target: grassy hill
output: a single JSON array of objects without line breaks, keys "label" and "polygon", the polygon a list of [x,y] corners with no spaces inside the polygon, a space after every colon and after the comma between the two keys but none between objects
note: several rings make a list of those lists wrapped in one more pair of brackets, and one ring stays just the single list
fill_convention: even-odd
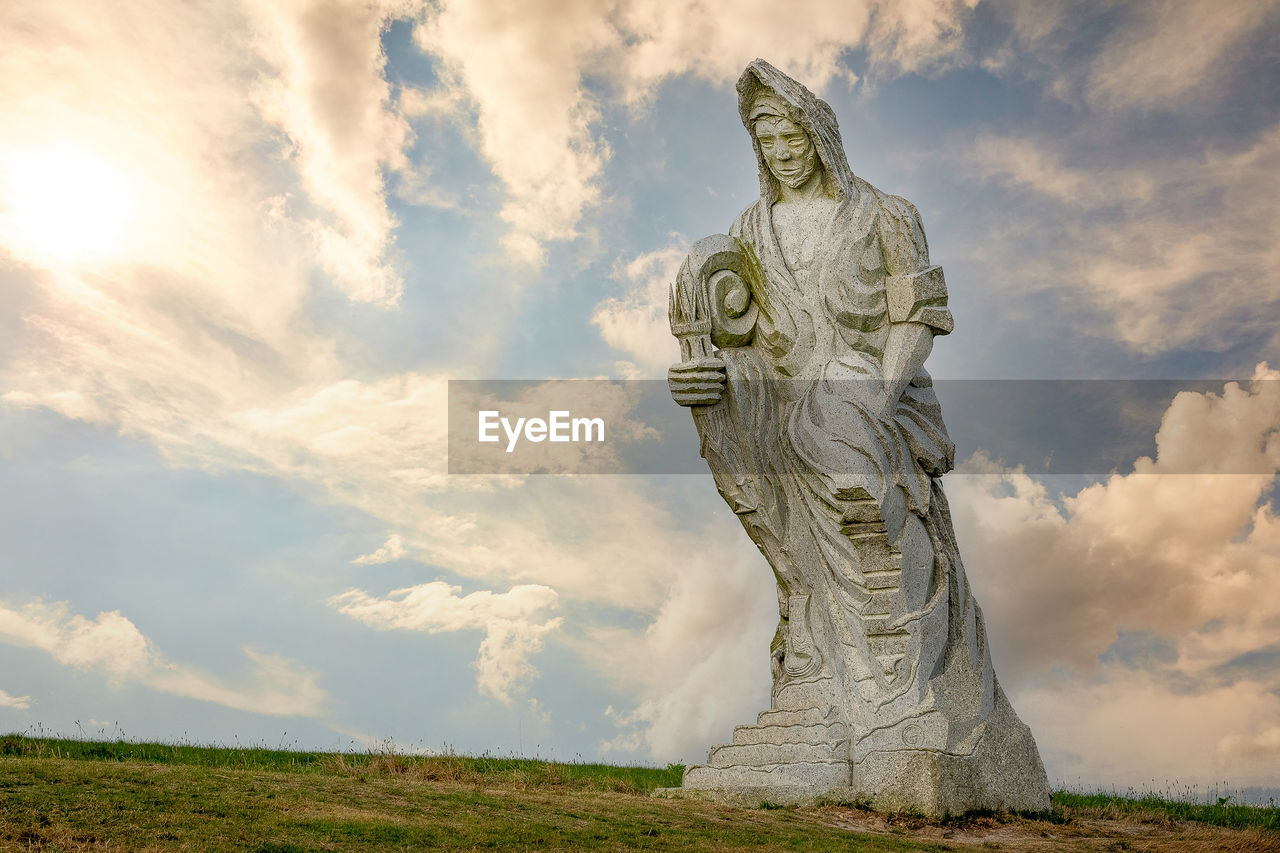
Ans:
[{"label": "grassy hill", "polygon": [[231,850],[261,853],[322,850],[553,850],[790,851],[1079,850],[1280,851],[1280,809],[1221,804],[1196,806],[1163,800],[1056,793],[1050,815],[972,815],[937,822],[909,815],[879,815],[853,805],[835,803],[813,808],[737,808],[705,802],[651,797],[654,788],[679,785],[681,767],[662,769],[454,755],[424,757],[393,754],[309,753],[266,749],[69,740],[6,735],[0,738],[0,850],[92,851],[109,850]]}]

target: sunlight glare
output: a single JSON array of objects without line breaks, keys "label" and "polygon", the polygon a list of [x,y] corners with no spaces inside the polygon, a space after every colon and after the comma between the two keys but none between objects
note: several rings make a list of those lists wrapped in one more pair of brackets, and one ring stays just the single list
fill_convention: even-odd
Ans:
[{"label": "sunlight glare", "polygon": [[121,171],[92,151],[58,150],[14,152],[7,158],[0,178],[3,182],[3,206],[0,210],[0,239],[12,252],[36,263],[72,263],[120,259],[125,253],[126,226],[132,215],[133,198],[127,181]]}]

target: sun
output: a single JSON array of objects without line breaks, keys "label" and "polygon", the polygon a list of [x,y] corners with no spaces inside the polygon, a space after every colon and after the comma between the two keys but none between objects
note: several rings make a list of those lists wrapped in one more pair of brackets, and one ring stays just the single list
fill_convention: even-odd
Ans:
[{"label": "sun", "polygon": [[126,254],[125,241],[135,202],[125,173],[92,150],[60,149],[12,152],[2,160],[0,175],[0,246],[29,261],[42,264],[63,265],[118,260]]}]

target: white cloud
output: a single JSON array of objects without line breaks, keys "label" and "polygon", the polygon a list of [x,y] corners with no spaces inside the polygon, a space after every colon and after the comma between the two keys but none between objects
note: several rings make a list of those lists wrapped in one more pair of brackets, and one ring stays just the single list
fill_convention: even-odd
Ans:
[{"label": "white cloud", "polygon": [[336,0],[288,0],[284,2],[252,2],[248,6],[253,25],[253,45],[273,73],[260,76],[253,96],[265,119],[288,135],[287,155],[297,166],[301,183],[320,215],[306,218],[324,267],[353,299],[393,303],[399,298],[402,282],[390,251],[396,222],[386,204],[383,170],[412,173],[405,151],[414,137],[404,116],[397,109],[383,69],[387,60],[380,43],[381,32],[391,19],[410,17],[420,4],[407,0],[366,3],[340,2]]},{"label": "white cloud", "polygon": [[[696,537],[637,478],[612,474],[582,478],[447,475],[447,382],[434,377],[409,375],[367,383],[346,380],[315,390],[306,388],[252,410],[196,412],[191,424],[178,427],[154,420],[148,407],[136,406],[122,414],[129,430],[150,436],[177,461],[206,466],[233,465],[308,484],[326,499],[366,511],[400,536],[401,556],[441,567],[488,584],[544,583],[575,599],[643,609],[657,607],[678,553],[693,546]],[[633,387],[602,382],[582,383],[572,396],[593,416],[603,417],[614,438],[650,441],[659,438],[635,419]],[[529,387],[516,403],[544,412],[559,407],[552,383]],[[585,444],[576,464],[591,468],[613,451]],[[532,468],[557,461],[539,456],[547,445],[535,445],[523,458]],[[629,571],[600,573],[600,565],[629,566]]]},{"label": "white cloud", "polygon": [[359,556],[351,561],[354,565],[376,565],[399,560],[405,555],[404,540],[399,534],[392,534],[383,545],[371,553]]},{"label": "white cloud", "polygon": [[528,658],[542,649],[546,635],[562,625],[562,617],[546,617],[544,611],[556,608],[558,595],[549,587],[533,584],[515,586],[503,594],[485,590],[460,596],[461,588],[437,581],[392,591],[383,599],[354,589],[331,598],[328,603],[341,613],[379,630],[396,629],[434,633],[481,629],[485,632],[476,662],[477,686],[481,692],[509,704],[515,692],[523,688],[536,673]]},{"label": "white cloud", "polygon": [[1265,643],[1267,619],[1280,618],[1280,605],[1261,591],[1280,580],[1280,565],[1271,550],[1277,524],[1269,504],[1262,502],[1280,469],[1280,383],[1269,379],[1248,390],[1229,383],[1220,395],[1183,392],[1169,405],[1157,436],[1157,457],[1136,459],[1132,473],[1118,473],[1063,500],[1060,510],[1041,483],[1017,470],[979,476],[988,463],[973,459],[964,466],[972,475],[948,482],[966,564],[972,565],[994,631],[1008,641],[996,644],[1003,671],[1021,674],[1061,663],[1088,670],[1121,630],[1148,630],[1165,637],[1183,636],[1216,618],[1229,618],[1238,644],[1219,653],[1215,663]]},{"label": "white cloud", "polygon": [[[9,372],[14,379],[3,399],[13,405],[41,407],[150,439],[173,464],[249,470],[307,485],[320,498],[365,511],[402,537],[405,556],[492,584],[544,583],[576,599],[647,610],[657,606],[681,552],[696,545],[696,536],[634,477],[603,475],[577,479],[482,476],[450,477],[447,473],[447,382],[439,376],[409,374],[368,381],[347,380],[289,383],[286,376],[254,381],[237,362],[154,332],[145,334],[145,321],[125,326],[86,317],[84,329],[69,330],[64,316],[46,320],[57,343],[27,352]],[[630,429],[633,439],[647,435],[642,425],[630,422],[631,389],[593,382],[592,414],[604,416],[611,429]],[[630,570],[600,574],[600,565],[628,566]],[[129,329],[129,336],[116,341],[115,329]],[[580,512],[583,505],[594,507],[589,517]]]},{"label": "white cloud", "polygon": [[697,0],[627,3],[620,13],[620,30],[627,38],[622,52],[622,81],[629,100],[644,99],[666,78],[690,73],[719,84],[732,83],[750,60],[762,56],[817,91],[837,78],[852,82],[857,79],[839,59],[844,51],[865,46],[872,68],[882,76],[919,71],[954,58],[960,51],[961,26],[967,10],[977,4],[971,0],[914,0],[906,3],[870,2],[827,3],[820,0],[805,0],[788,5],[785,23],[779,21],[776,5],[760,0],[748,0],[727,6]]},{"label": "white cloud", "polygon": [[[1101,166],[1088,138],[1047,139],[980,137],[975,144],[965,143],[965,158],[979,177],[1020,191],[1018,222],[1008,222],[1005,208],[999,213],[1003,228],[985,231],[980,255],[1003,287],[1020,294],[1036,288],[1072,298],[1082,298],[1095,310],[1078,313],[1090,333],[1121,341],[1138,354],[1156,354],[1189,347],[1221,351],[1237,343],[1243,335],[1269,335],[1275,330],[1270,318],[1280,299],[1271,283],[1280,270],[1280,124],[1261,133],[1243,150],[1209,149],[1198,155],[1154,155],[1127,165]],[[1088,168],[1072,166],[1074,160],[1088,161]]]},{"label": "white cloud", "polygon": [[273,473],[324,484],[331,492],[352,502],[368,498],[366,490],[394,485],[398,497],[407,497],[411,490],[440,491],[446,483],[447,381],[440,377],[408,373],[365,382],[345,378],[332,383],[298,387],[289,394],[251,407],[210,412],[212,445],[191,448],[199,454],[232,452]]},{"label": "white cloud", "polygon": [[32,696],[14,696],[0,689],[0,708],[10,708],[16,710],[26,710],[30,708],[33,701]]},{"label": "white cloud", "polygon": [[982,177],[1009,186],[1017,187],[1068,205],[1087,208],[1117,203],[1131,203],[1149,200],[1155,189],[1150,177],[1142,173],[1113,172],[1102,176],[1096,166],[1091,170],[1076,170],[1064,164],[1062,152],[1044,147],[1032,139],[988,136],[979,136],[974,142],[968,156]]},{"label": "white cloud", "polygon": [[[707,744],[727,741],[735,725],[753,721],[756,713],[769,707],[768,646],[778,619],[776,589],[770,569],[727,510],[700,534],[697,548],[683,553],[668,583],[667,595],[644,629],[628,629],[605,625],[589,627],[583,636],[572,640],[573,648],[622,695],[634,701],[627,709],[611,708],[607,714],[620,731],[601,746],[604,750],[645,754],[659,761],[701,761]],[[709,498],[718,500],[708,483]]]},{"label": "white cloud", "polygon": [[[323,498],[366,511],[401,538],[398,551],[510,592],[469,594],[428,584],[378,597],[353,589],[333,605],[378,628],[484,631],[477,677],[486,694],[510,697],[532,674],[529,661],[560,622],[544,612],[558,602],[626,607],[653,625],[618,634],[591,624],[579,653],[636,701],[619,715],[635,743],[656,756],[698,758],[693,750],[749,718],[767,694],[767,642],[775,612],[769,573],[704,479],[712,529],[704,529],[638,478],[449,478],[445,472],[445,372],[355,378],[302,317],[311,295],[313,239],[322,239],[324,267],[350,297],[390,303],[399,291],[385,176],[422,177],[403,160],[412,137],[401,115],[476,113],[479,147],[506,188],[512,253],[536,260],[545,242],[572,238],[599,194],[607,154],[592,90],[640,105],[664,79],[684,73],[725,85],[759,52],[818,88],[849,77],[838,59],[849,46],[865,45],[879,74],[930,67],[956,59],[965,3],[792,5],[793,26],[772,26],[777,4],[743,4],[736,13],[696,3],[611,5],[532,3],[516,9],[464,2],[435,5],[416,33],[441,62],[442,89],[397,98],[383,77],[380,28],[409,5],[194,6],[143,2],[115,7],[6,3],[0,21],[9,27],[0,67],[0,149],[8,154],[57,149],[110,191],[85,200],[124,221],[105,249],[58,256],[18,225],[29,195],[0,201],[0,243],[13,261],[7,273],[30,293],[23,330],[0,382],[10,405],[39,406],[151,441],[176,464],[253,470],[308,485]],[[1179,668],[1197,678],[1266,643],[1277,524],[1263,499],[1268,477],[1115,477],[1060,509],[1032,479],[1005,472],[998,478],[1014,497],[953,481],[958,518],[993,633],[1027,640],[995,644],[1001,667],[1035,711],[1030,675],[1047,661],[1115,683],[1104,690],[1079,681],[1059,694],[1097,702],[1135,681],[1096,661],[1123,628],[1176,637]],[[1126,221],[1062,229],[1062,281],[1073,278],[1116,317],[1116,333],[1144,353],[1191,343],[1216,345],[1267,321],[1276,245],[1278,132],[1246,148],[1104,172],[1041,140],[987,140],[985,174],[1053,202],[1090,211],[1118,202]],[[236,685],[168,660],[120,613],[89,619],[45,604],[1,611],[9,641],[40,647],[67,665],[93,668],[167,692],[270,713],[315,713],[324,691],[281,659],[249,651],[250,677]],[[636,258],[621,270],[629,291],[599,307],[594,319],[606,341],[631,357],[637,376],[664,369],[672,343],[664,325],[671,248]],[[1266,393],[1185,398],[1167,415],[1157,467],[1207,447],[1262,465],[1228,422],[1261,439]],[[1212,718],[1214,703],[1235,696],[1243,709],[1206,753],[1229,758],[1270,743],[1266,692],[1244,681],[1184,715]],[[1107,743],[1129,706],[1115,699]],[[1064,717],[1058,744],[1078,733]],[[1223,629],[1202,626],[1231,613]]]},{"label": "white cloud", "polygon": [[[345,388],[332,341],[318,336],[305,314],[311,295],[315,236],[346,258],[339,269],[325,256],[336,283],[355,299],[393,302],[399,289],[382,173],[407,168],[403,152],[411,139],[389,96],[379,38],[383,24],[409,7],[323,4],[195,6],[141,0],[125,5],[9,3],[0,14],[0,112],[8,118],[0,127],[0,251],[8,260],[5,278],[24,295],[22,325],[0,383],[10,404],[36,405],[150,438],[175,458],[199,463],[246,454],[238,423],[301,393],[341,395]],[[65,233],[67,217],[33,217],[49,199],[16,177],[34,153],[93,180],[44,184],[61,209],[101,212],[97,230],[110,229],[113,239]],[[308,454],[355,448],[361,438],[332,423],[329,436],[309,436]],[[256,452],[286,466],[298,461],[271,441],[267,424],[258,424]],[[388,419],[407,402],[401,397],[386,406]],[[61,231],[32,234],[32,221]]]},{"label": "white cloud", "polygon": [[1090,679],[1056,681],[1020,690],[1015,700],[1016,709],[1032,729],[1054,779],[1072,785],[1134,786],[1140,789],[1163,786],[1167,782],[1204,785],[1225,780],[1230,786],[1276,785],[1274,729],[1280,717],[1280,696],[1253,683],[1180,689],[1144,672],[1112,666]]},{"label": "white cloud", "polygon": [[[401,4],[302,4],[200,7],[139,2],[120,7],[6,4],[0,15],[6,49],[0,52],[0,112],[13,119],[0,125],[0,153],[69,149],[68,162],[88,165],[86,174],[116,175],[132,199],[133,217],[109,257],[51,256],[23,236],[7,185],[0,197],[0,245],[12,259],[5,276],[24,291],[23,326],[0,382],[7,405],[40,407],[152,441],[172,464],[249,470],[308,484],[323,498],[368,511],[402,536],[403,551],[482,576],[537,574],[565,553],[546,529],[562,526],[572,494],[547,502],[530,493],[509,502],[514,513],[531,504],[515,531],[494,507],[498,477],[448,481],[446,471],[446,383],[441,375],[406,374],[355,380],[306,317],[317,228],[355,247],[339,285],[355,298],[392,301],[399,287],[389,250],[384,171],[405,169],[403,153],[410,139],[384,78],[380,34],[386,20],[412,11]],[[566,562],[578,588],[587,588],[598,547]],[[625,578],[600,585],[611,596],[652,582]],[[523,641],[494,633],[486,659],[500,660],[503,646]],[[169,690],[207,690],[214,688],[169,681]],[[413,110],[424,109],[425,97],[411,98]],[[273,665],[264,657],[253,665],[264,672]]]},{"label": "white cloud", "polygon": [[[987,0],[992,14],[1011,29],[1007,40],[979,60],[982,67],[993,73],[1031,78],[1044,83],[1046,94],[1080,107],[1120,115],[1157,110],[1172,113],[1195,113],[1215,101],[1229,101],[1243,61],[1271,28],[1280,5],[1276,0],[1225,4],[1207,0],[1134,0],[1119,7],[1101,3],[1066,4],[1052,0]],[[1081,39],[1082,27],[1100,32],[1098,39]]]},{"label": "white cloud", "polygon": [[[1265,771],[1280,764],[1280,726],[1273,725],[1268,728],[1257,730],[1253,733],[1228,735],[1217,741],[1216,748],[1219,766],[1232,767],[1243,765],[1252,765],[1251,769]],[[1273,706],[1268,716],[1270,722],[1280,715]]]},{"label": "white cloud", "polygon": [[317,716],[328,697],[317,683],[317,674],[280,657],[244,648],[252,668],[243,684],[234,684],[191,666],[169,660],[131,621],[116,611],[99,613],[93,620],[71,612],[65,602],[48,603],[38,599],[20,606],[0,599],[0,643],[41,649],[51,655],[57,664],[100,673],[117,683],[136,683],[159,692],[209,702],[244,711],[277,716]]},{"label": "white cloud", "polygon": [[[1233,784],[1275,784],[1273,731],[1280,723],[1280,681],[1270,656],[1280,642],[1280,604],[1270,592],[1280,584],[1280,522],[1268,500],[1280,464],[1280,375],[1262,365],[1252,386],[1229,384],[1219,393],[1182,393],[1168,406],[1157,437],[1158,454],[1075,494],[1054,500],[1042,482],[979,456],[946,482],[965,564],[986,618],[998,673],[1035,733],[1054,777],[1071,782],[1143,785],[1160,776],[1195,781],[1226,778]],[[762,561],[727,515],[710,525],[699,548],[685,557],[655,617],[643,631],[595,627],[573,648],[635,703],[608,709],[619,733],[601,745],[607,751],[647,754],[658,760],[701,760],[704,746],[722,740],[768,702],[767,643],[777,616],[772,581]]]},{"label": "white cloud", "polygon": [[441,61],[449,85],[466,93],[478,112],[476,130],[480,150],[509,192],[500,217],[512,227],[505,244],[510,256],[525,263],[542,263],[544,241],[573,239],[582,211],[600,199],[597,181],[609,149],[589,131],[599,109],[581,88],[583,62],[614,39],[601,8],[592,2],[551,0],[515,6],[472,2],[442,2],[414,32],[419,44]]},{"label": "white cloud", "polygon": [[1199,105],[1203,99],[1214,94],[1240,52],[1239,46],[1247,37],[1265,30],[1280,8],[1274,0],[1224,4],[1215,0],[1176,0],[1172,2],[1146,2],[1132,5],[1132,18],[1107,36],[1098,55],[1091,60],[1085,91],[1090,101],[1110,107],[1187,109]]},{"label": "white cloud", "polygon": [[[1251,655],[1266,654],[1277,645],[1280,605],[1272,592],[1280,582],[1280,522],[1268,498],[1280,467],[1280,377],[1261,365],[1251,389],[1230,382],[1220,394],[1183,392],[1170,404],[1157,435],[1157,457],[1137,459],[1132,473],[1117,473],[1056,503],[1040,481],[982,459],[966,462],[969,476],[948,478],[948,489],[964,560],[988,623],[997,668],[1060,775],[1094,781],[1147,781],[1139,775],[1164,773],[1207,779],[1229,771],[1231,783],[1274,782],[1274,766],[1243,761],[1244,744],[1280,723],[1280,682],[1273,666],[1247,664]],[[1139,637],[1156,651],[1130,651],[1125,638]],[[1157,747],[1173,742],[1186,745],[1174,754]]]},{"label": "white cloud", "polygon": [[[192,6],[143,0],[108,8],[96,3],[52,6],[20,0],[0,12],[0,112],[8,118],[0,128],[0,252],[11,259],[5,275],[24,293],[23,326],[3,382],[7,399],[153,436],[172,452],[235,443],[226,422],[303,388],[314,390],[342,382],[332,342],[316,335],[305,313],[318,270],[353,299],[394,303],[401,288],[384,175],[396,171],[421,192],[405,153],[412,137],[385,78],[380,37],[389,19],[412,14],[413,4],[257,3]],[[73,213],[45,217],[46,207]]]},{"label": "white cloud", "polygon": [[[973,241],[990,278],[1015,298],[1002,300],[1012,320],[1018,296],[1033,291],[1068,303],[1058,315],[1073,318],[1078,333],[1121,341],[1139,356],[1157,356],[1184,348],[1222,352],[1245,340],[1276,339],[1268,319],[1278,303],[1271,283],[1280,268],[1278,235],[1280,125],[1255,131],[1226,115],[1236,113],[1266,121],[1265,112],[1243,109],[1255,80],[1269,71],[1264,42],[1280,17],[1280,1],[1224,4],[1206,0],[1141,0],[1121,5],[991,0],[990,12],[1010,30],[1006,40],[978,61],[986,70],[1035,86],[1070,105],[1072,119],[1047,134],[980,135],[956,140],[968,161],[987,179],[1021,191],[983,216]],[[1038,298],[1017,320],[1034,323],[1045,302]],[[1147,113],[1164,113],[1157,129]]]},{"label": "white cloud", "polygon": [[[307,284],[303,249],[318,247],[324,267],[352,298],[394,302],[401,288],[391,245],[394,222],[385,205],[383,172],[410,170],[404,153],[412,137],[383,77],[380,31],[389,18],[413,12],[408,4],[252,3],[194,7],[144,0],[107,8],[95,3],[49,6],[18,0],[0,15],[0,108],[8,119],[0,133],[0,156],[61,151],[68,163],[98,162],[130,203],[109,263],[77,264],[80,286],[122,305],[158,301],[178,289],[217,325],[257,335],[288,320]],[[67,259],[36,254],[12,227],[0,230],[0,245],[27,263],[68,272]],[[98,229],[121,226],[116,217],[104,215]],[[61,207],[82,210],[80,199],[66,197]],[[14,221],[30,219],[9,200]]]},{"label": "white cloud", "polygon": [[621,298],[610,298],[597,305],[590,319],[607,344],[630,355],[632,360],[618,366],[627,379],[665,377],[667,368],[679,358],[678,346],[671,334],[667,317],[669,290],[688,251],[683,242],[670,246],[645,253],[619,265],[614,277],[623,282],[626,290]]},{"label": "white cloud", "polygon": [[600,176],[611,153],[598,128],[601,104],[585,83],[592,75],[615,87],[625,103],[641,105],[664,79],[690,73],[718,84],[731,83],[749,61],[761,55],[818,89],[834,78],[855,79],[838,61],[844,51],[865,45],[874,68],[884,75],[920,70],[952,58],[960,48],[960,22],[973,0],[915,0],[911,3],[870,1],[833,4],[815,0],[789,4],[782,24],[776,3],[752,0],[727,6],[698,0],[646,0],[624,3],[583,0],[538,0],[517,5],[453,0],[430,9],[414,33],[420,45],[443,63],[446,101],[467,98],[475,110],[478,147],[508,192],[501,216],[511,226],[505,245],[512,259],[535,264],[543,261],[545,242],[575,238],[585,211],[600,201]]}]

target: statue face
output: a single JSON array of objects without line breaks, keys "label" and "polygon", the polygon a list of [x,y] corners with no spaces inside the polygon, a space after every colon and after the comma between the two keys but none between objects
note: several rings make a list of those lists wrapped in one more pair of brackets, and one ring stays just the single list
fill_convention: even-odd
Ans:
[{"label": "statue face", "polygon": [[801,128],[787,118],[765,116],[757,120],[753,126],[755,135],[769,170],[778,180],[792,189],[798,189],[808,183],[818,170],[817,152],[808,134]]}]

